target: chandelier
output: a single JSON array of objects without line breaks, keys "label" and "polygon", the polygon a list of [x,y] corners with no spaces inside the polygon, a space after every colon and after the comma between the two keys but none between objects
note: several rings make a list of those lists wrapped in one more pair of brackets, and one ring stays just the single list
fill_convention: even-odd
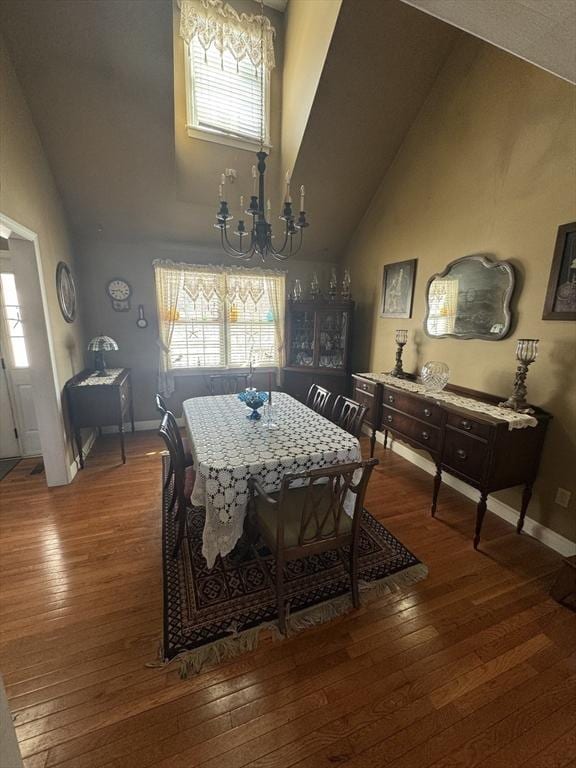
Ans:
[{"label": "chandelier", "polygon": [[[219,209],[216,217],[217,222],[214,226],[220,230],[222,247],[227,254],[235,259],[249,260],[258,255],[264,263],[267,256],[283,261],[296,254],[301,248],[303,237],[303,230],[309,225],[306,219],[305,204],[305,189],[303,184],[300,188],[300,209],[297,215],[293,212],[290,190],[290,172],[286,173],[286,189],[282,213],[279,219],[284,222],[282,236],[284,241],[277,247],[272,243],[275,238],[270,221],[271,213],[270,199],[265,206],[265,178],[267,153],[263,150],[264,142],[264,99],[262,99],[262,108],[260,118],[260,150],[256,153],[257,165],[252,166],[252,178],[253,186],[249,207],[243,212],[252,218],[247,227],[245,218],[239,218],[233,233],[239,238],[236,248],[230,241],[228,234],[233,217],[230,212],[228,203],[225,199],[225,189],[226,175],[222,174],[219,190]],[[260,0],[261,18],[261,82],[263,86],[265,61],[264,48],[264,28],[265,22],[263,0]],[[240,196],[240,209],[244,209],[244,198]]]}]

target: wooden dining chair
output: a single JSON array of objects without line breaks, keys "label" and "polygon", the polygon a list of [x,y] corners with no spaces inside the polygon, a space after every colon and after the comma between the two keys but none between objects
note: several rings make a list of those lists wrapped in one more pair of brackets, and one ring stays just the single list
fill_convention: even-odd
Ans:
[{"label": "wooden dining chair", "polygon": [[[155,396],[156,406],[162,417],[167,416],[167,425],[173,440],[178,444],[178,450],[182,452],[184,459],[184,468],[193,467],[194,461],[188,444],[186,440],[182,438],[181,432],[174,415],[167,407],[165,401],[158,392]],[[165,492],[170,484],[174,470],[172,462],[170,457],[169,467],[164,481],[163,488]],[[176,499],[176,491],[174,486],[174,488],[168,510],[171,511],[174,506]]]},{"label": "wooden dining chair", "polygon": [[209,383],[210,395],[219,395],[236,394],[244,390],[248,387],[248,374],[215,374],[209,376]]},{"label": "wooden dining chair", "polygon": [[360,437],[362,426],[368,407],[340,394],[336,399],[332,411],[331,420],[340,427],[356,437]]},{"label": "wooden dining chair", "polygon": [[305,404],[310,408],[321,415],[327,415],[329,403],[332,396],[332,392],[317,384],[313,384],[308,391],[306,398]]},{"label": "wooden dining chair", "polygon": [[178,530],[176,542],[173,552],[174,558],[178,554],[186,529],[186,519],[195,477],[192,467],[185,465],[185,458],[181,440],[179,436],[179,430],[175,433],[171,420],[172,415],[168,410],[163,417],[159,429],[159,435],[163,439],[169,454],[174,486],[172,501],[168,511],[170,512],[175,500],[176,506],[175,519],[178,525]]},{"label": "wooden dining chair", "polygon": [[[275,588],[277,600],[280,631],[286,635],[286,604],[284,584],[284,569],[286,562],[323,552],[336,550],[349,571],[353,604],[356,609],[360,606],[358,583],[358,547],[364,498],[370,475],[378,459],[370,460],[297,473],[284,476],[280,492],[269,494],[265,492],[256,478],[250,478],[248,482],[250,493],[250,524],[256,528],[264,542],[276,558],[276,573]],[[348,491],[355,495],[353,517],[349,516],[343,507]],[[342,550],[349,546],[348,559]],[[258,549],[253,545],[254,554],[259,557]],[[355,483],[354,476],[356,472],[361,473]]]}]

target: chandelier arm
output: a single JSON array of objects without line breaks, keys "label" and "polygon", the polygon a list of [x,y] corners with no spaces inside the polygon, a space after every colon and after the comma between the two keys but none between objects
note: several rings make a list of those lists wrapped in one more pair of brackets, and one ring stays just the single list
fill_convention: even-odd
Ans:
[{"label": "chandelier arm", "polygon": [[225,252],[232,257],[247,260],[251,258],[254,251],[252,242],[248,249],[244,251],[236,249],[230,242],[225,232],[225,228],[221,227],[221,243]]},{"label": "chandelier arm", "polygon": [[288,253],[283,253],[279,251],[272,250],[271,254],[276,260],[281,261],[285,261],[294,255],[300,250],[302,243],[303,237],[303,233],[300,229],[300,236],[298,244],[296,248],[297,249],[293,249],[293,239],[291,239],[290,244],[290,248]]},{"label": "chandelier arm", "polygon": [[279,249],[274,248],[272,244],[271,238],[270,236],[269,243],[269,250],[272,255],[282,254],[288,242],[288,225],[286,225],[285,235],[284,237],[284,241],[282,245]]}]

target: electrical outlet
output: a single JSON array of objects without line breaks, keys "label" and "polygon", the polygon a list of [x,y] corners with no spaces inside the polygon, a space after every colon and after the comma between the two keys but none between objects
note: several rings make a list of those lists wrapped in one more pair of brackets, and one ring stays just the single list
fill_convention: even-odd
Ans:
[{"label": "electrical outlet", "polygon": [[567,508],[570,502],[571,496],[571,492],[563,488],[558,487],[555,498],[555,503],[565,508]]}]

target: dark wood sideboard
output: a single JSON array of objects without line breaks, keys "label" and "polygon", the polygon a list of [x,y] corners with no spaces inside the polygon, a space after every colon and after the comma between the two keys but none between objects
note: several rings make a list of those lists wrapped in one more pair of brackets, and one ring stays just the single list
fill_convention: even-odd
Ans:
[{"label": "dark wood sideboard", "polygon": [[[70,417],[79,455],[80,467],[84,468],[81,434],[81,428],[94,427],[117,426],[119,431],[122,462],[126,462],[124,442],[124,423],[130,421],[134,433],[134,416],[130,369],[113,369],[119,371],[112,376],[98,377],[93,370],[85,370],[68,381],[65,387]],[[90,383],[85,382],[89,379]]]},{"label": "dark wood sideboard", "polygon": [[[522,484],[524,488],[517,532],[521,532],[537,474],[546,430],[552,416],[542,409],[534,408],[538,426],[510,430],[507,422],[489,415],[444,402],[436,401],[431,397],[408,391],[358,375],[353,375],[353,398],[368,407],[365,423],[371,429],[371,455],[373,455],[377,431],[383,432],[385,448],[389,434],[415,448],[428,452],[436,465],[431,512],[435,516],[443,470],[478,490],[481,496],[477,506],[474,547],[478,547],[489,493]],[[481,392],[449,385],[446,389],[462,396],[496,405],[502,398]]]}]

